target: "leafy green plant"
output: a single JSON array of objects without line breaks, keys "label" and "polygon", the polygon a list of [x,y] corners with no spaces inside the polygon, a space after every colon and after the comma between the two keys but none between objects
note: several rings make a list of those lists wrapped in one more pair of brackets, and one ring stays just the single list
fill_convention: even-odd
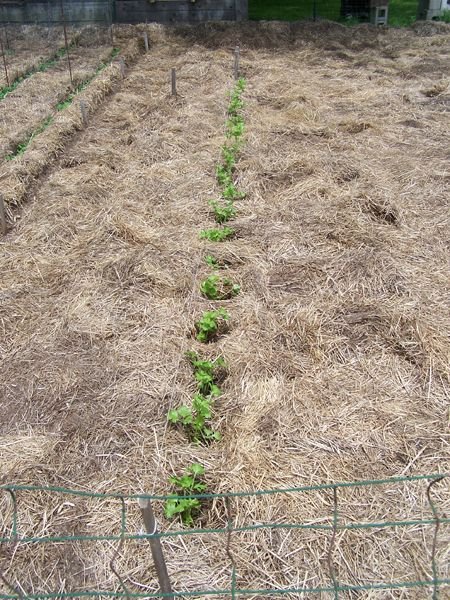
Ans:
[{"label": "leafy green plant", "polygon": [[222,266],[219,262],[214,256],[210,255],[206,255],[204,260],[207,265],[214,269],[218,269]]},{"label": "leafy green plant", "polygon": [[222,146],[221,152],[224,163],[224,167],[229,174],[231,174],[235,166],[238,149],[237,143],[230,146],[226,144]]},{"label": "leafy green plant", "polygon": [[222,193],[223,198],[231,201],[236,200],[242,199],[245,197],[245,193],[239,191],[233,182],[231,182],[224,186]]},{"label": "leafy green plant", "polygon": [[197,340],[204,343],[211,341],[218,333],[223,326],[225,322],[229,320],[229,315],[224,308],[212,311],[206,311],[202,316],[200,320],[195,323],[195,325],[197,332]]},{"label": "leafy green plant", "polygon": [[201,479],[205,472],[204,467],[198,463],[194,463],[185,469],[184,473],[181,477],[173,476],[169,478],[170,483],[175,486],[178,496],[167,500],[165,504],[165,516],[168,518],[174,518],[179,515],[184,525],[192,526],[194,522],[194,518],[201,508],[201,503],[199,498],[189,498],[189,496],[203,493],[206,489],[206,485]]},{"label": "leafy green plant", "polygon": [[229,118],[227,122],[227,137],[232,138],[234,137],[237,141],[243,135],[245,126],[244,125],[244,120],[240,115],[236,115]]},{"label": "leafy green plant", "polygon": [[201,293],[207,298],[211,300],[221,300],[228,299],[236,295],[240,292],[240,287],[238,284],[234,284],[229,278],[222,278],[215,274],[209,276],[201,283],[200,288]]},{"label": "leafy green plant", "polygon": [[244,103],[242,99],[240,98],[240,94],[239,90],[234,90],[231,95],[231,98],[230,103],[228,109],[228,114],[232,116],[237,115],[244,107]]},{"label": "leafy green plant", "polygon": [[245,90],[246,84],[246,80],[242,77],[238,79],[235,89],[240,93],[241,93]]},{"label": "leafy green plant", "polygon": [[219,164],[216,168],[216,176],[219,184],[222,185],[226,185],[232,182],[231,174],[231,170],[229,170],[226,166]]},{"label": "leafy green plant", "polygon": [[199,392],[206,395],[212,395],[216,397],[220,396],[220,390],[217,385],[217,381],[222,375],[226,369],[226,363],[222,357],[218,357],[213,360],[200,360],[196,352],[192,351],[186,352],[186,356],[194,370],[194,374]]},{"label": "leafy green plant", "polygon": [[170,410],[167,417],[169,422],[182,425],[186,430],[189,437],[194,443],[208,443],[212,441],[220,439],[220,434],[216,432],[207,424],[212,415],[212,410],[215,398],[220,397],[221,391],[216,382],[224,375],[226,368],[226,364],[223,358],[219,357],[214,360],[200,360],[196,352],[191,351],[187,351],[186,356],[194,370],[194,374],[197,385],[197,392],[194,396],[191,406],[183,405],[177,409]]},{"label": "leafy green plant", "polygon": [[207,443],[220,439],[220,433],[216,432],[207,425],[207,421],[211,418],[214,400],[220,393],[219,389],[216,385],[210,395],[206,396],[200,392],[195,394],[192,401],[192,406],[183,405],[177,409],[170,410],[167,417],[169,422],[173,424],[181,424],[185,429],[190,439],[196,443]]},{"label": "leafy green plant", "polygon": [[232,228],[226,227],[221,228],[214,228],[202,230],[200,233],[200,239],[207,239],[210,241],[218,242],[223,241],[233,236],[235,232]]},{"label": "leafy green plant", "polygon": [[218,201],[214,200],[210,200],[209,204],[213,211],[216,222],[220,224],[224,223],[233,218],[236,214],[236,210],[231,200],[225,203],[227,204],[222,204]]}]

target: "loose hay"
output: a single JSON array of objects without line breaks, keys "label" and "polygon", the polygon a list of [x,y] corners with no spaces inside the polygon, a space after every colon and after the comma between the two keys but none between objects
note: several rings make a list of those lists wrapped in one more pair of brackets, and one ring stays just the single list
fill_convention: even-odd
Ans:
[{"label": "loose hay", "polygon": [[[149,26],[153,50],[138,61],[121,87],[36,186],[33,200],[25,205],[15,230],[1,242],[2,279],[0,293],[3,431],[2,456],[11,456],[8,444],[19,440],[25,449],[7,460],[6,482],[60,485],[96,491],[168,493],[167,477],[195,459],[206,466],[208,489],[215,492],[261,489],[448,470],[448,221],[448,165],[443,127],[449,125],[445,106],[421,94],[441,80],[450,48],[449,34],[439,28],[440,56],[434,56],[433,36],[363,27],[355,30],[322,23],[294,25],[205,26],[172,30]],[[329,585],[329,532],[268,530],[234,534],[231,546],[241,588]],[[344,532],[337,538],[334,560],[340,582],[352,584],[430,578],[433,527]],[[238,183],[249,195],[239,206],[236,238],[218,247],[198,240],[199,229],[212,224],[206,201],[218,193],[213,172],[224,136],[223,125],[233,62],[228,47],[246,33],[243,67],[247,77],[246,146],[238,166]],[[18,546],[6,561],[5,574],[27,591],[120,589],[109,565],[116,545],[78,542],[70,545]],[[120,530],[120,502],[67,497],[43,493],[18,495],[20,534],[117,534]],[[194,390],[191,370],[181,355],[189,349],[225,357],[230,369],[216,408],[216,424],[224,440],[207,448],[188,444],[183,433],[166,427],[167,410],[189,400]],[[172,538],[162,541],[175,588],[181,590],[223,588],[231,581],[225,536],[204,535],[194,538]],[[431,518],[424,484],[412,483],[339,492],[340,517],[344,522]],[[321,491],[232,501],[232,512],[236,525],[266,522],[331,523],[332,493]],[[222,303],[231,314],[230,332],[206,349],[192,338],[193,322],[213,304],[200,297],[198,286],[208,271],[201,257],[215,253],[242,287],[241,295]],[[65,134],[78,129],[73,116],[28,151],[7,178],[6,198],[22,197],[61,145]],[[130,590],[153,591],[158,588],[146,544],[128,541],[114,564]],[[211,501],[200,517],[202,527],[226,527],[227,511],[220,501]],[[436,556],[440,577],[448,577],[448,527],[441,526]],[[372,591],[357,597],[421,599],[425,590]],[[434,487],[433,496],[441,514],[448,510],[448,480]],[[168,74],[174,65],[179,75],[179,99],[170,99]],[[129,503],[129,530],[136,533],[143,527],[135,503]],[[434,57],[434,73],[417,71],[416,57]],[[8,532],[12,505],[3,497],[3,525]],[[162,529],[178,527],[165,522],[160,503],[155,508]],[[335,56],[337,46],[345,48],[346,57]],[[413,78],[403,78],[410,65]],[[117,33],[127,37],[134,27]]]},{"label": "loose hay", "polygon": [[42,73],[37,73],[22,83],[17,90],[9,94],[1,103],[0,140],[0,159],[3,160],[6,154],[13,153],[19,143],[34,132],[46,117],[55,113],[56,105],[66,99],[73,89],[94,76],[96,70],[101,63],[107,63],[111,55],[112,48],[107,46],[92,48],[84,48],[79,46],[71,51],[72,85],[66,60],[62,60],[55,66]]}]

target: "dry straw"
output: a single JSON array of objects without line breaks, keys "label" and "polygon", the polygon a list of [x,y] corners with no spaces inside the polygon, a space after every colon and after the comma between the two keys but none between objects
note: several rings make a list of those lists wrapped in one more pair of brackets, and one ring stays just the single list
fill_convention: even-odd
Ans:
[{"label": "dry straw", "polygon": [[[296,25],[272,24],[219,25],[172,29],[148,26],[152,51],[140,57],[117,92],[91,117],[88,129],[81,131],[79,109],[74,105],[16,161],[3,170],[2,192],[8,202],[18,203],[28,195],[15,227],[1,242],[0,314],[2,366],[2,476],[7,483],[67,486],[96,491],[168,493],[167,478],[194,460],[206,466],[208,490],[223,492],[448,471],[448,166],[445,129],[448,125],[447,63],[450,52],[449,28],[430,26],[398,31],[317,23]],[[228,335],[205,347],[193,340],[193,322],[211,304],[197,293],[193,273],[202,278],[209,268],[197,266],[205,248],[198,231],[212,224],[205,202],[219,193],[213,173],[224,137],[223,123],[233,76],[233,47],[241,47],[241,71],[247,79],[245,119],[248,132],[236,183],[248,192],[235,224],[238,236],[226,245],[208,245],[206,251],[227,263],[227,275],[242,286],[242,294],[223,303],[232,316]],[[269,530],[241,533],[232,546],[241,588],[329,585],[329,533]],[[433,528],[417,526],[402,530],[341,532],[336,538],[336,567],[339,582],[430,580]],[[2,564],[8,578],[28,592],[120,588],[109,564],[118,546],[105,541],[94,544],[53,545],[38,553],[31,545],[15,549]],[[208,447],[188,445],[182,432],[167,428],[166,411],[190,400],[194,387],[190,366],[180,358],[186,347],[225,358],[230,367],[214,423],[224,440]],[[116,500],[80,498],[68,503],[42,492],[19,495],[19,521],[23,535],[69,532],[120,533]],[[163,541],[169,572],[177,590],[224,589],[230,584],[230,561],[221,534]],[[416,483],[342,492],[340,519],[369,521],[431,517],[425,486]],[[266,496],[232,503],[234,522],[330,522],[333,494],[319,491],[311,495],[291,494],[274,501]],[[153,593],[158,588],[145,542],[129,541],[114,563],[129,590]],[[88,104],[99,105],[119,73],[115,65],[84,93]],[[212,498],[199,518],[199,525],[212,528],[226,522],[226,506]],[[442,526],[435,551],[439,578],[448,578],[448,528]],[[424,591],[378,591],[363,597],[422,599]],[[441,515],[448,512],[448,484],[442,481],[432,492]],[[137,533],[142,525],[138,507],[130,507],[129,528]],[[170,98],[169,68],[177,68],[178,96]],[[157,520],[164,531],[179,527],[166,522],[158,505]],[[10,501],[3,497],[5,527],[9,527]],[[126,27],[116,35],[136,36],[136,28]]]},{"label": "dry straw", "polygon": [[[25,155],[0,165],[0,175],[5,203],[13,205],[20,205],[32,184],[36,179],[62,151],[67,142],[74,133],[82,128],[82,117],[77,103],[73,103],[71,106],[56,115],[51,125],[31,142]],[[121,78],[120,66],[115,63],[108,67],[97,77],[77,96],[84,101],[89,113],[95,111],[101,104],[106,96],[110,94]],[[126,61],[132,63],[140,53],[138,42],[133,38],[122,51],[122,55]],[[33,108],[26,125],[29,130],[31,122],[36,124],[43,113],[41,106],[37,111]],[[59,89],[59,94],[67,93],[67,89],[62,80],[56,78],[55,85],[55,91]],[[30,79],[30,88],[42,85],[38,75]],[[11,97],[11,105],[10,116],[12,120],[14,113],[14,98]],[[98,52],[94,49],[95,60],[94,65],[98,66]],[[103,58],[107,58],[110,53],[110,49],[103,51]],[[16,132],[13,136],[17,141],[20,134]]]},{"label": "dry straw", "polygon": [[[54,114],[56,105],[64,100],[72,88],[66,63],[62,62],[42,73],[37,73],[23,82],[18,89],[7,96],[1,103],[2,119],[0,126],[0,156],[3,160],[6,154],[13,153],[18,144],[38,128],[42,121],[50,115]],[[93,77],[97,68],[103,63],[107,63],[111,54],[111,47],[100,47],[96,48],[79,46],[71,51],[71,59],[73,79],[73,84],[75,88],[87,80]],[[16,118],[20,113],[20,119]]]}]

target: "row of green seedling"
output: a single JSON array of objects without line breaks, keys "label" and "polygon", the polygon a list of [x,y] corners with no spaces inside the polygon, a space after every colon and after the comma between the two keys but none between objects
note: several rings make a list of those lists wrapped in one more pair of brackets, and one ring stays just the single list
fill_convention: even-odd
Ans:
[{"label": "row of green seedling", "polygon": [[[97,75],[107,67],[120,51],[118,48],[114,48],[111,53],[109,60],[105,62],[100,63],[92,75],[81,82],[69,92],[65,98],[56,104],[54,108],[56,113],[64,110],[70,106],[78,94],[84,90]],[[36,129],[25,137],[22,141],[17,144],[14,150],[5,156],[5,160],[10,161],[24,153],[32,141],[50,125],[54,121],[54,116],[50,115],[44,119]]]},{"label": "row of green seedling", "polygon": [[236,216],[237,212],[234,201],[245,198],[245,194],[238,189],[234,180],[234,174],[239,153],[242,146],[242,141],[245,130],[245,126],[242,112],[244,104],[241,96],[245,88],[245,79],[239,79],[231,95],[228,111],[228,116],[226,124],[226,141],[221,149],[221,161],[216,168],[216,177],[221,190],[221,195],[219,199],[210,200],[209,204],[218,227],[201,230],[200,237],[216,243],[231,238],[235,235],[235,230],[226,224]]},{"label": "row of green seedling", "polygon": [[[221,161],[216,168],[217,183],[221,186],[221,197],[217,200],[210,200],[209,204],[218,227],[202,230],[199,237],[215,242],[221,242],[233,236],[235,231],[225,224],[236,216],[235,201],[244,198],[244,194],[237,189],[234,180],[234,174],[245,128],[241,112],[244,106],[241,96],[245,88],[245,80],[239,79],[231,95],[226,126],[226,142],[221,149]],[[191,442],[204,445],[220,440],[220,433],[214,430],[211,423],[215,400],[222,394],[219,385],[227,375],[227,366],[222,356],[209,360],[203,360],[194,352],[190,351],[185,354],[193,370],[197,388],[191,403],[169,411],[168,420],[171,424],[182,427]],[[200,499],[189,496],[203,493],[207,487],[202,478],[205,472],[204,467],[196,462],[187,467],[182,475],[170,477],[169,482],[175,487],[177,496],[166,501],[165,516],[171,518],[179,516],[185,525],[192,526],[196,515],[201,509]],[[230,314],[222,307],[215,310],[205,312],[195,324],[196,337],[197,341],[207,344],[226,331]],[[218,301],[229,299],[240,293],[240,286],[229,278],[214,272],[200,283],[200,293],[209,300]],[[215,271],[223,267],[215,257],[208,255],[205,259],[206,264]]]},{"label": "row of green seedling", "polygon": [[[0,88],[0,101],[4,99],[9,94],[16,90],[19,85],[33,75],[40,72],[41,73],[46,71],[57,64],[67,53],[66,47],[61,47],[51,56],[41,61],[34,67],[28,69],[14,79],[11,83]],[[69,49],[73,48],[77,42],[77,38],[70,44]]]}]

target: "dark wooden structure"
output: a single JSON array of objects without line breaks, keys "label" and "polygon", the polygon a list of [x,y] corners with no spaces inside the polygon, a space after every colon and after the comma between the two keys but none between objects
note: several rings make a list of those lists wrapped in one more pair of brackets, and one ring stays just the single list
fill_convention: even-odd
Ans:
[{"label": "dark wooden structure", "polygon": [[[247,19],[248,13],[248,0],[63,0],[63,7],[65,18],[68,23],[98,23],[102,22],[133,23],[158,22],[166,23],[175,22],[230,21],[238,21]],[[0,0],[0,22],[7,23],[55,24],[61,22],[61,0]]]}]

